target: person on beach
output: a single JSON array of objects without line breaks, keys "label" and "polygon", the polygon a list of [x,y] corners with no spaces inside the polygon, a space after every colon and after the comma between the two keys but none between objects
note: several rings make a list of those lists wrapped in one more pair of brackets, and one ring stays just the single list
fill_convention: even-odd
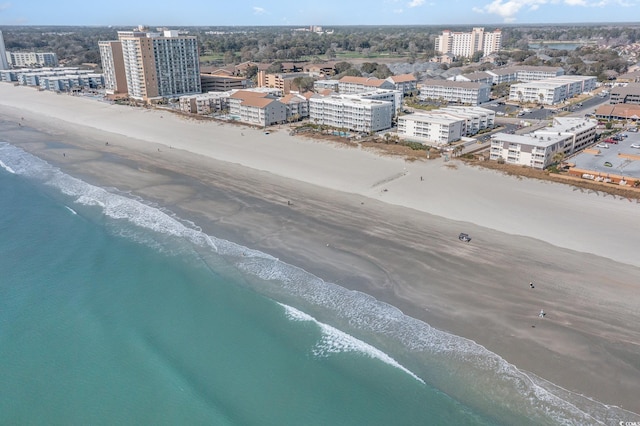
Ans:
[{"label": "person on beach", "polygon": [[533,282],[531,282],[529,283],[530,287],[531,288],[533,288],[531,289],[535,288]]}]

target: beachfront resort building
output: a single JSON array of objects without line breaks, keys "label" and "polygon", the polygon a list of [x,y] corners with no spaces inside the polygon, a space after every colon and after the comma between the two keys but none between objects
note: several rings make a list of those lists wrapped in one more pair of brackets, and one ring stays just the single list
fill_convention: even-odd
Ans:
[{"label": "beachfront resort building", "polygon": [[276,97],[266,92],[241,90],[234,93],[228,98],[229,110],[229,116],[233,119],[246,123],[264,127],[272,125],[285,123],[287,119],[287,108],[285,104],[277,100]]},{"label": "beachfront resort building", "polygon": [[71,67],[61,68],[58,67],[54,68],[28,68],[4,70],[0,70],[0,81],[16,83],[20,85],[36,87],[42,90],[50,90],[58,92],[75,91],[80,91],[84,89],[98,89],[104,87],[104,81],[103,74],[96,73],[92,70],[83,70],[76,67]]},{"label": "beachfront resort building", "polygon": [[435,42],[435,50],[439,55],[450,54],[458,57],[471,57],[477,52],[483,52],[485,56],[501,50],[502,36],[501,30],[497,29],[492,32],[487,32],[481,27],[473,28],[471,32],[453,32],[449,30],[443,31],[441,35],[436,37]]},{"label": "beachfront resort building", "polygon": [[475,106],[490,100],[491,85],[484,83],[478,83],[458,81],[438,80],[426,80],[420,87],[420,93],[419,98],[425,100],[444,100],[461,104],[473,105]]},{"label": "beachfront resort building", "polygon": [[597,121],[583,118],[558,117],[554,119],[551,126],[531,133],[522,135],[505,133],[498,133],[492,136],[490,152],[490,159],[504,161],[508,163],[528,166],[542,170],[560,159],[584,149],[595,141]]},{"label": "beachfront resort building", "polygon": [[437,145],[445,145],[460,140],[464,121],[460,118],[442,114],[424,112],[426,113],[417,113],[400,116],[398,120],[398,134],[401,138],[426,144]]},{"label": "beachfront resort building", "polygon": [[404,139],[432,145],[443,145],[457,141],[466,136],[472,136],[483,130],[492,129],[495,125],[495,112],[488,109],[477,107],[451,106],[430,111],[404,115],[398,118],[398,134]]},{"label": "beachfront resort building", "polygon": [[[201,93],[201,86],[197,37],[180,35],[177,31],[170,31],[166,30],[161,33],[154,33],[143,31],[118,31],[118,41],[121,46],[122,58],[124,65],[128,96],[133,99],[148,102],[177,97],[183,95]],[[102,44],[101,55],[108,50],[108,46],[112,46],[111,53],[115,62],[119,52],[113,48],[115,41],[110,44]],[[111,75],[108,79],[116,81],[117,76]],[[108,72],[113,73],[116,69],[114,65]],[[103,58],[103,63],[108,62],[109,58]]]},{"label": "beachfront resort building", "polygon": [[9,69],[9,66],[7,58],[7,54],[5,46],[4,39],[2,33],[2,31],[0,31],[0,70],[5,70]]},{"label": "beachfront resort building", "polygon": [[107,95],[118,95],[127,93],[127,87],[125,67],[121,42],[117,41],[98,41],[105,83],[105,91]]},{"label": "beachfront resort building", "polygon": [[562,76],[523,83],[512,84],[510,88],[509,100],[524,103],[537,103],[547,105],[554,105],[583,93],[589,92],[595,89],[597,84],[597,78],[593,76],[585,76],[573,75],[571,76]]},{"label": "beachfront resort building", "polygon": [[309,118],[312,123],[327,125],[336,128],[343,128],[358,132],[366,133],[375,132],[388,129],[392,127],[393,106],[392,102],[359,98],[354,96],[336,95],[326,97],[316,96],[309,98]]}]

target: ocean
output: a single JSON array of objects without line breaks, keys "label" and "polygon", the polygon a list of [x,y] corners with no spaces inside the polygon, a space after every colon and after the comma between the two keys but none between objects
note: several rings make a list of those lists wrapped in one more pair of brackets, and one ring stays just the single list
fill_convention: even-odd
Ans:
[{"label": "ocean", "polygon": [[198,225],[184,220],[158,206],[112,188],[99,188],[69,175],[7,141],[0,143],[0,424],[75,424],[332,425],[441,425],[614,424],[615,410],[568,392],[521,370],[474,342],[431,327],[368,295],[340,287],[264,253],[203,233]]}]

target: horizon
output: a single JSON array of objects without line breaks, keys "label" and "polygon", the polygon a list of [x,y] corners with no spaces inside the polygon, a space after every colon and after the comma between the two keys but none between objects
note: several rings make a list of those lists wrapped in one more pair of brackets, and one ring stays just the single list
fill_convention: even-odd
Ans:
[{"label": "horizon", "polygon": [[154,1],[143,0],[133,3],[122,0],[113,0],[107,8],[87,11],[79,2],[74,2],[63,10],[59,10],[43,0],[24,0],[18,3],[0,0],[0,26],[51,26],[130,27],[151,22],[159,22],[155,26],[168,26],[167,21],[173,22],[170,27],[304,27],[313,25],[327,27],[382,26],[447,26],[564,25],[621,24],[633,24],[627,20],[634,10],[640,11],[640,0],[484,0],[480,3],[469,0],[453,0],[447,3],[436,0],[383,0],[344,2],[337,0],[325,0],[322,5],[301,5],[291,0],[282,0],[276,4],[262,6],[260,1],[239,0],[213,6],[204,0],[184,0],[177,9],[160,9]]}]

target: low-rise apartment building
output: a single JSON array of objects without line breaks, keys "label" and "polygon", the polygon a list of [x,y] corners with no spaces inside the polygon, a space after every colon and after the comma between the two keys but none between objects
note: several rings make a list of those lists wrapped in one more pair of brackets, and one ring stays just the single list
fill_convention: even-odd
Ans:
[{"label": "low-rise apartment building", "polygon": [[395,90],[395,84],[389,81],[372,77],[366,77],[346,76],[339,79],[339,87],[338,89],[340,94],[348,94],[365,92],[377,89],[382,89]]},{"label": "low-rise apartment building", "polygon": [[518,102],[529,103],[538,103],[546,105],[554,105],[585,92],[590,92],[596,88],[597,78],[592,76],[562,76],[531,82],[514,84],[510,87],[509,100]]},{"label": "low-rise apartment building", "polygon": [[319,92],[323,91],[324,90],[330,90],[334,92],[338,92],[339,88],[339,80],[336,80],[329,79],[325,80],[318,80],[314,81],[313,87],[314,91]]},{"label": "low-rise apartment building", "polygon": [[242,90],[234,93],[228,98],[229,106],[229,114],[232,118],[245,123],[266,127],[272,125],[285,123],[287,118],[287,110],[286,105],[280,102],[274,97],[269,94]]},{"label": "low-rise apartment building", "polygon": [[613,105],[616,104],[640,104],[640,83],[630,83],[625,86],[617,86],[611,89],[610,95],[610,99],[609,103]]},{"label": "low-rise apartment building", "polygon": [[297,72],[269,74],[263,71],[258,71],[257,79],[258,87],[279,88],[285,95],[293,91],[299,91],[299,89],[296,85],[295,79],[298,78],[311,77],[310,73]]},{"label": "low-rise apartment building", "polygon": [[495,124],[495,112],[488,109],[477,107],[451,106],[427,112],[404,115],[398,118],[398,134],[403,138],[424,143],[439,145],[450,143],[459,140],[464,136],[472,136],[485,129],[492,129]]},{"label": "low-rise apartment building", "polygon": [[314,123],[326,125],[337,128],[345,128],[354,131],[366,133],[384,130],[391,128],[393,112],[393,106],[391,102],[336,95],[326,97],[316,96],[309,98],[309,118]]},{"label": "low-rise apartment building", "polygon": [[560,154],[565,157],[583,149],[595,141],[597,121],[580,118],[555,118],[551,127],[523,135],[503,133],[496,133],[492,138],[490,152],[490,159],[495,160],[501,159],[508,163],[528,166],[538,169],[543,169],[556,162],[556,154]]},{"label": "low-rise apartment building", "polygon": [[412,95],[417,94],[417,81],[416,77],[412,74],[403,74],[401,75],[396,75],[388,77],[386,80],[394,84],[394,89],[401,92],[404,95]]},{"label": "low-rise apartment building", "polygon": [[424,144],[445,145],[460,140],[464,123],[463,119],[446,114],[436,113],[415,113],[398,117],[398,134],[401,138],[419,142]]},{"label": "low-rise apartment building", "polygon": [[420,94],[418,98],[435,100],[440,99],[452,102],[456,102],[461,104],[476,105],[486,102],[490,100],[490,93],[491,87],[489,84],[468,82],[441,80],[426,80],[420,87]]},{"label": "low-rise apartment building", "polygon": [[6,56],[9,64],[14,67],[56,67],[58,64],[57,54],[52,52],[7,52]]}]

